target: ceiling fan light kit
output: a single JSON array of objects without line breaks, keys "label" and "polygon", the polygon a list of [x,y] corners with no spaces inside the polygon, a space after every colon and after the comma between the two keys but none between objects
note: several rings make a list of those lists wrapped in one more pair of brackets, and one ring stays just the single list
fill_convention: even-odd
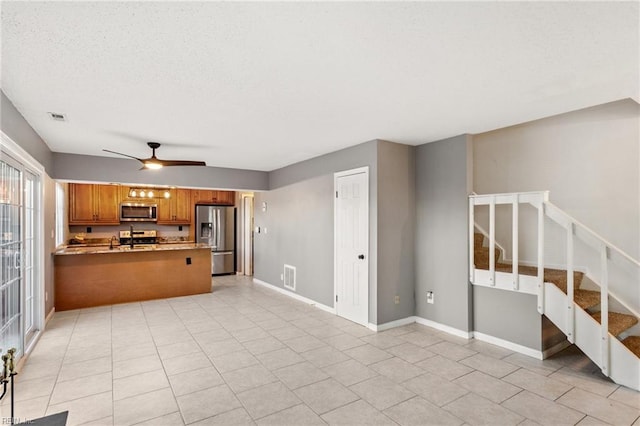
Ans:
[{"label": "ceiling fan light kit", "polygon": [[103,151],[131,158],[141,162],[143,166],[141,170],[148,169],[155,170],[170,166],[206,166],[206,162],[202,161],[176,160],[162,160],[157,158],[154,151],[162,145],[156,142],[147,142],[147,144],[152,150],[152,155],[150,158],[142,159],[126,154],[109,150],[103,149]]}]

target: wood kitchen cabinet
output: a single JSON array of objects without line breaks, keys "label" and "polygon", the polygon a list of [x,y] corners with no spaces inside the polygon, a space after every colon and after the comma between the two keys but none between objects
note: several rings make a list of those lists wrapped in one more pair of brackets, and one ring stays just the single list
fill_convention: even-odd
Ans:
[{"label": "wood kitchen cabinet", "polygon": [[200,190],[193,190],[193,196],[194,204],[204,204],[227,205],[231,205],[231,206],[235,204],[235,192],[233,191]]},{"label": "wood kitchen cabinet", "polygon": [[69,184],[69,225],[118,225],[120,221],[119,215],[120,187],[116,185],[74,184]]},{"label": "wood kitchen cabinet", "polygon": [[163,198],[158,200],[158,219],[157,223],[161,225],[189,225],[191,222],[193,204],[191,195],[192,191],[188,189],[174,188],[170,190],[170,199]]}]

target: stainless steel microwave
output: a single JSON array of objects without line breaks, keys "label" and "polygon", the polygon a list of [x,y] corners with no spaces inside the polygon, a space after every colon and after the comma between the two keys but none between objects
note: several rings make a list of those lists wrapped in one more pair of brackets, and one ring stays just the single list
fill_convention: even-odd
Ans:
[{"label": "stainless steel microwave", "polygon": [[120,221],[123,222],[133,221],[144,222],[142,221],[151,222],[157,222],[157,204],[137,203],[120,203]]}]

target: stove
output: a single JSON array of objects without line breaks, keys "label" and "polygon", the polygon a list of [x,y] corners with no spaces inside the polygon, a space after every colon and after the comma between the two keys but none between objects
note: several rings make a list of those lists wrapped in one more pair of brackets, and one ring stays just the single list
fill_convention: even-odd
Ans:
[{"label": "stove", "polygon": [[157,244],[157,230],[127,230],[123,231],[119,231],[119,240],[121,245],[131,245],[131,239],[133,236],[133,244],[137,245],[144,244]]}]

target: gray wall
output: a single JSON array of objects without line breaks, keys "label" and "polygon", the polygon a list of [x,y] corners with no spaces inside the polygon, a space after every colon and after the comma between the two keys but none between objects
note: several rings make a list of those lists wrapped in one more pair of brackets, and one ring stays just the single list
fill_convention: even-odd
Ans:
[{"label": "gray wall", "polygon": [[55,240],[55,220],[56,204],[55,181],[45,174],[43,179],[44,191],[43,207],[44,217],[44,229],[43,234],[45,249],[44,248],[45,264],[44,277],[45,293],[49,296],[45,301],[45,315],[49,313],[55,306],[54,293],[54,263],[52,254],[56,247]]},{"label": "gray wall", "polygon": [[53,158],[52,153],[47,145],[27,122],[4,93],[0,90],[0,127],[4,133],[23,148],[28,153],[43,166],[50,176],[52,172]]},{"label": "gray wall", "polygon": [[[377,150],[378,140],[373,140],[341,150],[307,160],[279,169],[269,172],[269,188],[274,189],[314,177],[364,166],[370,166],[370,175],[375,176],[377,168]],[[370,189],[371,195],[375,195],[377,192],[376,185],[372,178]]]},{"label": "gray wall", "polygon": [[61,180],[118,183],[168,185],[195,188],[209,188],[239,190],[268,190],[268,172],[227,168],[207,167],[172,167],[154,171],[140,170],[140,163],[134,160],[61,153],[53,153],[53,178]]},{"label": "gray wall", "polygon": [[17,110],[4,93],[0,91],[1,113],[1,120],[0,125],[3,132],[46,169],[41,182],[44,194],[41,208],[44,215],[44,227],[42,234],[44,241],[44,272],[42,270],[45,292],[48,296],[44,302],[45,316],[54,308],[54,288],[53,259],[51,255],[55,248],[55,183],[49,176],[52,169],[52,153],[47,145],[31,127]]},{"label": "gray wall", "polygon": [[[380,140],[378,146],[378,196],[377,213],[378,221],[377,231],[378,245],[377,310],[377,324],[382,324],[414,315],[415,307],[414,291],[415,285],[415,258],[414,254],[415,242],[415,147]],[[394,297],[399,296],[400,300],[399,304],[395,304]]]},{"label": "gray wall", "polygon": [[[473,136],[474,158],[474,190],[478,193],[494,193],[550,190],[550,201],[636,259],[640,258],[640,133],[640,105],[630,99],[626,99]],[[521,228],[519,256],[522,260],[536,261],[536,232],[534,228]],[[506,223],[496,225],[496,236],[507,251],[511,252],[511,221],[509,216]],[[545,261],[562,265],[566,251],[556,243],[546,248]],[[559,240],[564,241],[565,235],[561,234]],[[510,210],[504,214],[510,216]]]},{"label": "gray wall", "polygon": [[[468,160],[470,141],[467,135],[456,137],[416,147],[416,254],[416,315],[464,331],[471,331],[471,307],[470,286],[468,278],[468,195],[470,191],[468,175]],[[427,291],[434,291],[435,304],[427,304],[426,297]]]},{"label": "gray wall", "polygon": [[[260,226],[262,232],[254,234],[254,273],[256,278],[283,288],[281,277],[285,263],[296,267],[296,293],[327,306],[334,306],[333,299],[334,290],[333,283],[334,260],[333,253],[333,175],[324,175],[272,191],[255,193],[255,226]],[[262,212],[262,202],[267,202],[267,211]]]},{"label": "gray wall", "polygon": [[542,336],[541,317],[537,310],[537,296],[479,286],[473,286],[473,317],[474,331],[479,332],[511,342],[536,350],[542,350]]},{"label": "gray wall", "polygon": [[[270,192],[256,193],[255,206],[255,226],[267,226],[267,234],[255,235],[255,261],[254,276],[258,279],[283,288],[280,278],[283,265],[293,249],[297,251],[294,256],[301,261],[296,265],[298,274],[304,273],[310,279],[296,293],[332,307],[334,287],[333,276],[333,208],[334,204],[333,177],[334,172],[369,166],[370,239],[369,244],[369,293],[370,297],[369,312],[369,322],[376,324],[377,320],[377,174],[378,141],[372,141],[269,172]],[[286,213],[275,215],[271,209],[271,200],[276,200],[276,209],[282,208]],[[313,276],[302,271],[316,271],[316,264],[320,264],[325,270]],[[261,211],[262,201],[269,203],[266,215]],[[272,229],[277,230],[278,236],[272,236]],[[298,198],[305,199],[304,203],[299,203]],[[300,274],[297,281],[301,283]],[[316,239],[310,243],[305,241]]]}]

